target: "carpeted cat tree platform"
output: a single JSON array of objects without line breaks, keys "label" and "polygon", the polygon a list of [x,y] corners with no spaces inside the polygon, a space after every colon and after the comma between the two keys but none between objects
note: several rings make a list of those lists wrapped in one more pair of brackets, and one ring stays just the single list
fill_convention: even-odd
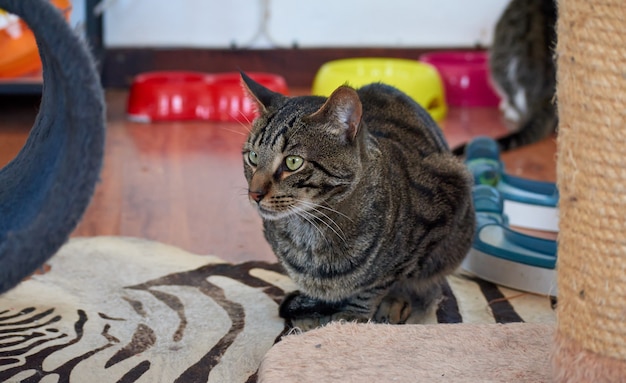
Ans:
[{"label": "carpeted cat tree platform", "polygon": [[559,293],[556,328],[537,324],[493,325],[451,324],[447,325],[399,326],[364,324],[335,324],[303,334],[286,337],[266,354],[259,371],[259,382],[388,382],[392,381],[493,382],[617,382],[626,380],[626,238],[626,92],[626,8],[621,0],[560,0],[558,28],[558,103],[560,123],[558,137],[558,183],[560,190],[560,222],[558,272]]}]

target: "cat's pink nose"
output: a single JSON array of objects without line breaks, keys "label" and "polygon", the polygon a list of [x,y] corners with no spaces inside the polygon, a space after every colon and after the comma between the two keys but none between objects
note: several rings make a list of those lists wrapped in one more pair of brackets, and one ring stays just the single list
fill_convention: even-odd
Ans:
[{"label": "cat's pink nose", "polygon": [[266,192],[262,191],[255,191],[249,190],[249,197],[253,199],[255,202],[260,203],[260,202],[266,194]]}]

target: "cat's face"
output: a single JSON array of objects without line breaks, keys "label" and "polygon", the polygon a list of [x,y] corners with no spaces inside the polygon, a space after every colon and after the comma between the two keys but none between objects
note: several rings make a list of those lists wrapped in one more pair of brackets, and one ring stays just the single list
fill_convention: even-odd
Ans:
[{"label": "cat's face", "polygon": [[356,138],[360,121],[361,106],[355,91],[347,88],[327,99],[319,97],[286,97],[267,90],[244,75],[244,80],[252,95],[258,102],[261,114],[254,122],[251,131],[243,148],[244,173],[248,182],[248,196],[264,219],[273,220],[297,215],[304,219],[312,219],[311,214],[322,214],[349,193],[360,170],[359,150]]}]

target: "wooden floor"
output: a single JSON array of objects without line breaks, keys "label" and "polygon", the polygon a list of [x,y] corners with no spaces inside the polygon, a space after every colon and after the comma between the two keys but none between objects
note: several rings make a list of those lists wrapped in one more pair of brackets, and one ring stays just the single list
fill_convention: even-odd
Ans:
[{"label": "wooden floor", "polygon": [[[260,219],[248,201],[242,167],[241,148],[248,127],[235,123],[208,123],[204,122],[139,124],[127,121],[125,117],[126,91],[108,91],[107,95],[108,111],[108,127],[105,162],[101,178],[92,202],[72,236],[116,235],[146,238],[177,246],[198,254],[213,254],[234,262],[250,260],[276,260],[263,237]],[[25,142],[37,111],[38,99],[11,96],[0,98],[0,166],[3,166],[15,156]],[[494,108],[472,108],[468,109],[452,109],[441,125],[449,142],[452,147],[476,135],[499,136],[506,132],[499,111]],[[555,181],[555,139],[551,138],[540,143],[502,155],[508,173],[540,180]]]}]

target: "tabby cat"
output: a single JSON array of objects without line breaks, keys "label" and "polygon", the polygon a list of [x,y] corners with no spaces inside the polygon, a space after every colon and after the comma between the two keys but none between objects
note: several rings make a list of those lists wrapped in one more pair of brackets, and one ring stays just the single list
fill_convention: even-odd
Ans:
[{"label": "tabby cat", "polygon": [[[555,103],[556,71],[554,54],[557,38],[556,31],[557,9],[556,0],[512,0],[499,18],[494,31],[494,38],[490,51],[489,65],[492,82],[502,99],[501,110],[514,127],[512,132],[497,140],[502,150],[508,150],[538,141],[555,132],[557,125],[557,116]],[[456,155],[464,154],[465,145],[454,149]]]},{"label": "tabby cat", "polygon": [[475,228],[475,219],[471,196],[472,179],[460,161],[451,154],[439,128],[427,113],[410,98],[393,87],[377,83],[356,90],[342,85],[328,98],[316,96],[287,97],[269,90],[242,73],[245,85],[258,104],[260,112],[243,147],[244,170],[249,186],[248,196],[262,217],[266,239],[299,290],[287,296],[280,305],[279,314],[291,324],[304,330],[319,326],[332,320],[367,321],[402,323],[413,313],[412,320],[426,313],[441,295],[441,281],[456,268],[469,250]]}]

